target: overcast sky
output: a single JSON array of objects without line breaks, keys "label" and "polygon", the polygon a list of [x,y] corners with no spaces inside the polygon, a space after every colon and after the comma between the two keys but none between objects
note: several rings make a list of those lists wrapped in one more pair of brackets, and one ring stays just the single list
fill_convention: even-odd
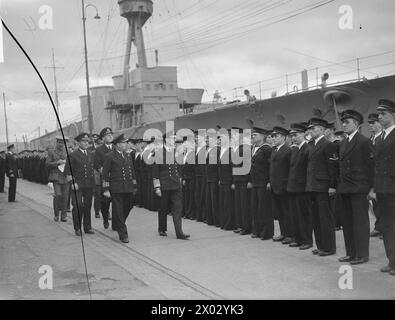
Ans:
[{"label": "overcast sky", "polygon": [[[361,57],[361,75],[370,78],[395,73],[395,51],[395,30],[393,19],[395,8],[395,0],[337,0],[333,1],[303,0],[154,0],[154,14],[144,28],[149,66],[154,66],[154,50],[158,48],[160,65],[177,65],[179,87],[205,88],[205,101],[210,100],[217,89],[229,101],[242,94],[242,88],[248,88],[258,97],[267,98],[274,89],[281,95],[285,92],[285,74],[289,74],[289,90],[293,90],[294,85],[300,86],[300,70],[309,69],[309,85],[316,85],[316,72],[314,68],[319,67],[319,74],[330,72],[332,82],[357,78],[356,58]],[[60,96],[62,122],[79,120],[79,96],[85,93],[85,77],[83,61],[82,11],[81,0],[0,0],[0,13],[4,20],[36,65],[51,91],[54,85],[51,63],[51,48],[55,50],[57,73]],[[9,135],[12,140],[25,134],[31,139],[38,135],[38,127],[52,131],[55,127],[55,118],[47,97],[43,93],[43,88],[26,59],[4,30],[4,63],[0,63],[0,92],[6,92],[9,126]],[[117,0],[86,0],[86,4],[90,3],[97,6],[101,20],[92,19],[96,13],[93,7],[87,8],[87,28],[91,86],[111,84],[111,76],[121,73],[126,37],[127,21],[119,16]],[[353,30],[339,29],[339,8],[343,5],[349,5],[353,10]],[[39,29],[40,8],[48,4],[53,10],[53,30],[43,30]],[[4,112],[0,108],[0,141],[5,141]],[[131,66],[137,63],[133,54]],[[279,77],[276,81],[264,81]],[[262,81],[260,93],[258,81]],[[313,9],[314,4],[323,5]]]}]

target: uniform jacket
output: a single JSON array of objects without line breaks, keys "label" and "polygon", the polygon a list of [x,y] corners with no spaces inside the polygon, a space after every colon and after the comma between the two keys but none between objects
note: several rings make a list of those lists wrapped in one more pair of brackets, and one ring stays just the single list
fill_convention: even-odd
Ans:
[{"label": "uniform jacket", "polygon": [[108,190],[112,193],[131,193],[135,192],[136,188],[136,176],[132,161],[130,156],[126,153],[121,154],[121,153],[114,149],[112,152],[107,154],[105,158],[102,175],[103,179],[103,186],[104,190]]},{"label": "uniform jacket", "polygon": [[298,193],[304,193],[306,189],[306,179],[308,162],[309,152],[311,147],[306,141],[301,148],[297,147],[292,150],[290,162],[290,167],[287,188],[287,192]]},{"label": "uniform jacket", "polygon": [[207,151],[206,166],[206,172],[207,182],[213,182],[218,183],[219,177],[219,164],[218,166],[220,153],[220,148],[216,147],[213,148]]},{"label": "uniform jacket", "polygon": [[105,157],[108,153],[111,153],[114,149],[114,147],[112,147],[113,149],[112,150],[108,148],[105,144],[102,144],[102,145],[97,148],[96,148],[95,152],[94,161],[94,168],[99,171],[100,171],[101,168],[103,168]]},{"label": "uniform jacket", "polygon": [[374,190],[376,193],[380,193],[395,194],[395,130],[393,130],[386,138],[384,141],[380,140],[376,141],[375,150],[375,167]]},{"label": "uniform jacket", "polygon": [[220,153],[219,175],[219,180],[221,184],[232,184],[233,182],[233,173],[231,159],[231,154],[232,150],[233,149],[229,148],[224,151],[225,152]]},{"label": "uniform jacket", "polygon": [[251,167],[251,157],[246,157],[246,159],[244,159],[244,155],[246,154],[247,149],[249,149],[250,154],[252,154],[251,147],[251,146],[246,144],[242,144],[237,148],[233,150],[232,149],[233,155],[232,159],[234,160],[238,157],[235,156],[235,153],[239,158],[243,159],[243,163],[239,164],[236,164],[232,162],[233,174],[233,182],[243,182],[248,183],[248,182],[250,178],[250,170],[249,171],[249,172],[243,175],[238,174],[235,170],[235,168],[239,168],[243,167],[248,169],[248,165],[249,166],[249,170]]},{"label": "uniform jacket", "polygon": [[337,189],[337,193],[368,193],[373,186],[374,174],[374,152],[372,144],[370,140],[357,132],[350,143],[347,138],[339,144],[339,167],[340,171],[339,176],[339,183]]},{"label": "uniform jacket", "polygon": [[182,175],[180,166],[176,162],[171,164],[166,164],[166,154],[169,152],[174,152],[172,148],[169,150],[163,147],[156,150],[155,152],[163,152],[163,164],[156,164],[156,163],[152,165],[152,176],[154,180],[154,187],[158,186],[156,181],[159,181],[161,190],[165,191],[176,190],[181,189],[181,183]]},{"label": "uniform jacket", "polygon": [[273,150],[271,146],[267,144],[263,144],[255,153],[252,157],[251,164],[250,181],[254,187],[266,187],[270,179],[270,167],[271,155]]},{"label": "uniform jacket", "polygon": [[[203,159],[206,159],[206,149],[205,147],[201,147],[203,148],[197,150],[195,164],[195,175],[197,176],[204,177],[206,174],[206,166],[205,162],[203,163],[201,163],[201,161],[206,161]],[[200,158],[200,163],[199,164],[199,160]]]},{"label": "uniform jacket", "polygon": [[274,193],[278,195],[285,194],[287,193],[287,185],[289,173],[291,156],[291,148],[284,144],[278,151],[275,149],[273,150],[271,155],[270,172],[270,182],[271,188]]},{"label": "uniform jacket", "polygon": [[[187,152],[184,158],[185,158],[184,164],[182,170],[182,176],[183,180],[190,180],[194,179],[195,175],[196,167],[196,165],[192,163],[195,161],[192,161],[194,157],[195,152],[196,151],[192,150],[188,152]],[[192,158],[192,159],[189,158],[193,157]]]},{"label": "uniform jacket", "polygon": [[5,175],[5,171],[7,170],[5,170],[6,162],[5,155],[0,155],[0,176],[2,173],[3,177]]},{"label": "uniform jacket", "polygon": [[337,150],[336,145],[330,142],[323,137],[316,145],[312,144],[309,153],[309,158],[306,179],[306,192],[328,192],[329,188],[336,188],[336,178],[337,180],[336,164],[338,160]]},{"label": "uniform jacket", "polygon": [[67,156],[67,154],[64,148],[60,149],[62,150],[57,149],[51,150],[48,152],[48,156],[46,160],[46,164],[49,171],[48,181],[52,182],[56,182],[62,184],[67,183],[65,174],[58,169],[58,166],[57,161],[62,160],[66,160]]},{"label": "uniform jacket", "polygon": [[72,173],[70,170],[69,161],[66,162],[65,171],[64,170],[65,175],[70,176],[73,174],[74,181],[77,183],[79,189],[94,188],[95,185],[93,165],[94,157],[93,153],[88,150],[86,155],[78,148],[71,153],[69,157],[70,158],[70,162]]},{"label": "uniform jacket", "polygon": [[18,169],[16,157],[14,154],[8,153],[6,155],[5,164],[6,174],[9,178],[12,173],[17,179],[18,175]]}]

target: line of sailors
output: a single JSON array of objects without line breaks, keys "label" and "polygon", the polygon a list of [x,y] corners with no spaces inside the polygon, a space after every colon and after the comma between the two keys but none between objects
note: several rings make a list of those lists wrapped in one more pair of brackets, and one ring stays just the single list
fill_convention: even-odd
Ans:
[{"label": "line of sailors", "polygon": [[[380,270],[395,276],[395,102],[383,99],[379,101],[376,114],[371,114],[368,119],[372,132],[372,138],[363,137],[359,130],[364,121],[363,116],[355,110],[346,110],[341,116],[344,132],[334,132],[328,122],[319,118],[311,118],[308,123],[293,123],[290,130],[280,127],[269,130],[253,127],[252,146],[245,142],[240,134],[237,146],[224,146],[220,137],[216,147],[207,149],[207,141],[198,135],[196,139],[197,148],[189,146],[189,141],[176,140],[176,146],[161,145],[158,141],[128,140],[122,135],[114,139],[111,128],[103,129],[98,138],[104,143],[89,149],[90,136],[84,133],[75,138],[79,146],[70,155],[71,167],[65,159],[56,163],[56,169],[64,173],[67,182],[73,182],[73,220],[76,234],[80,236],[82,222],[85,233],[92,233],[90,215],[93,193],[97,197],[96,215],[101,212],[105,229],[109,227],[109,207],[112,200],[112,229],[118,232],[121,241],[129,242],[125,221],[134,205],[158,211],[158,231],[161,236],[166,236],[165,216],[172,212],[177,238],[188,239],[189,235],[183,234],[179,215],[227,230],[265,240],[272,239],[285,245],[305,250],[312,248],[314,236],[316,248],[311,252],[318,256],[328,256],[336,253],[335,228],[342,225],[347,254],[338,261],[354,264],[366,263],[369,259],[369,200],[373,203],[374,214],[378,217],[373,235],[382,234],[389,264]],[[167,152],[182,144],[184,165],[173,164],[153,165],[146,164],[155,153]],[[234,159],[235,153],[240,158],[251,152],[251,171],[240,173],[240,165],[222,159]],[[274,220],[278,220],[279,228],[275,236]],[[63,205],[59,205],[60,211],[65,210]]]}]

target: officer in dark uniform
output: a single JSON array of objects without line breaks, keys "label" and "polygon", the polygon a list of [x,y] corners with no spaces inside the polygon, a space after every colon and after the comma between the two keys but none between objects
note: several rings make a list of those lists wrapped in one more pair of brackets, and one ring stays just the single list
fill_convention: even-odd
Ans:
[{"label": "officer in dark uniform", "polygon": [[[183,203],[185,218],[188,219],[192,219],[195,215],[194,211],[195,209],[194,187],[195,183],[195,146],[194,141],[187,141],[192,138],[185,137],[184,146],[184,159],[183,163],[184,163],[182,172],[183,186],[183,197],[184,201]],[[191,137],[194,139],[194,136]]]},{"label": "officer in dark uniform", "polygon": [[135,205],[141,208],[143,207],[143,197],[144,183],[143,166],[142,151],[145,146],[145,144],[142,139],[137,139],[136,144],[137,149],[136,150],[134,162],[133,161],[136,175],[137,187],[137,192],[135,198]]},{"label": "officer in dark uniform", "polygon": [[6,159],[6,155],[4,151],[1,151],[0,154],[0,193],[4,193],[5,177],[6,170],[5,165]]},{"label": "officer in dark uniform", "polygon": [[293,142],[296,146],[296,148],[292,150],[287,188],[289,194],[290,204],[290,211],[292,216],[293,228],[294,242],[289,245],[291,247],[298,247],[302,250],[306,250],[312,247],[313,243],[312,234],[312,218],[311,214],[309,196],[306,192],[306,180],[308,159],[310,147],[305,140],[305,134],[308,127],[300,123],[291,124],[291,130],[290,132]]},{"label": "officer in dark uniform", "polygon": [[12,144],[8,146],[7,147],[7,151],[5,164],[6,174],[9,179],[9,181],[8,202],[15,202],[16,190],[17,181],[18,175],[18,169],[17,162],[15,154],[15,146],[16,145]]},{"label": "officer in dark uniform", "polygon": [[113,211],[112,209],[113,217],[112,216],[113,225],[118,233],[120,241],[127,244],[129,241],[126,220],[130,213],[133,207],[136,190],[136,177],[131,157],[126,153],[127,145],[127,139],[122,134],[113,140],[114,150],[110,153],[106,155],[103,168],[103,184],[104,196],[112,199]]},{"label": "officer in dark uniform", "polygon": [[270,186],[272,193],[272,208],[274,215],[278,219],[280,228],[280,235],[273,238],[273,241],[277,242],[281,241],[284,245],[293,243],[293,234],[292,219],[289,208],[289,196],[287,190],[287,185],[289,173],[291,156],[291,149],[285,142],[287,136],[289,135],[289,131],[281,127],[274,127],[272,135],[275,147],[271,155],[270,170]]},{"label": "officer in dark uniform", "polygon": [[206,221],[206,203],[205,199],[206,189],[206,157],[207,147],[205,137],[200,135],[196,131],[196,146],[195,169],[195,215],[194,219],[200,222]]},{"label": "officer in dark uniform", "polygon": [[313,254],[323,256],[328,256],[336,253],[335,223],[333,213],[331,212],[329,196],[336,194],[336,180],[337,176],[336,167],[336,162],[338,160],[336,147],[324,137],[324,131],[328,124],[324,119],[316,118],[312,118],[309,122],[310,134],[312,139],[307,170],[306,183],[306,192],[310,193],[313,227],[317,249],[313,249]]},{"label": "officer in dark uniform", "polygon": [[85,133],[82,133],[75,138],[79,146],[70,154],[65,167],[65,174],[70,182],[72,181],[71,187],[72,189],[72,213],[74,229],[77,236],[81,236],[81,224],[83,224],[84,232],[87,234],[94,234],[91,225],[91,211],[93,194],[93,190],[95,186],[94,177],[94,170],[93,166],[94,162],[94,158],[93,153],[88,150],[89,144],[89,134]]},{"label": "officer in dark uniform", "polygon": [[[371,135],[370,140],[373,146],[375,147],[382,133],[383,128],[382,127],[379,121],[379,117],[378,113],[373,113],[368,115],[368,122],[370,129]],[[380,221],[378,212],[377,207],[377,202],[374,198],[372,201],[373,208],[373,212],[376,218],[374,229],[369,236],[374,237],[378,237],[382,236],[382,234],[380,230]]]},{"label": "officer in dark uniform", "polygon": [[[95,186],[93,195],[94,197],[94,204],[95,218],[100,218],[101,200],[102,195],[101,194],[101,182],[100,173],[96,170],[94,170]],[[91,135],[90,145],[88,149],[90,152],[95,153],[97,148],[102,144],[98,142],[102,141],[100,140],[100,136],[95,133]]]},{"label": "officer in dark uniform", "polygon": [[271,203],[271,197],[270,192],[267,188],[270,176],[270,162],[272,150],[272,146],[267,143],[266,140],[270,132],[262,128],[257,127],[253,127],[252,131],[253,149],[252,154],[250,178],[249,182],[252,186],[251,193],[251,213],[253,221],[252,230],[253,234],[252,235],[253,238],[260,238],[263,240],[272,239],[274,232],[274,222]]},{"label": "officer in dark uniform", "polygon": [[167,213],[171,212],[173,217],[173,221],[177,239],[186,240],[191,236],[183,233],[182,226],[182,190],[181,182],[182,176],[179,170],[179,166],[175,161],[175,154],[174,137],[170,137],[166,139],[166,143],[154,150],[155,163],[152,166],[153,185],[155,190],[156,195],[160,197],[161,201],[160,208],[158,212],[158,231],[160,236],[167,236]]},{"label": "officer in dark uniform", "polygon": [[348,137],[339,145],[339,159],[340,167],[339,182],[337,188],[337,193],[340,194],[344,210],[342,215],[342,221],[346,252],[346,256],[339,259],[340,262],[349,262],[352,264],[361,264],[369,261],[369,247],[370,227],[368,209],[369,211],[369,203],[367,197],[373,186],[374,171],[373,151],[373,147],[369,139],[359,133],[360,126],[363,124],[363,116],[358,112],[354,110],[347,110],[342,113],[341,118],[344,130]]},{"label": "officer in dark uniform", "polygon": [[233,169],[231,160],[232,153],[232,149],[230,145],[230,134],[231,130],[230,129],[225,132],[221,134],[221,145],[219,165],[219,204],[220,218],[221,228],[228,231],[235,230],[234,203],[234,190],[232,190],[233,180]]},{"label": "officer in dark uniform", "polygon": [[[232,190],[234,190],[235,219],[236,229],[234,232],[243,235],[249,235],[252,231],[252,219],[250,213],[249,198],[250,200],[250,190],[252,189],[248,184],[251,165],[251,146],[245,143],[242,128],[233,127],[233,132],[238,134],[238,140],[236,135],[232,136],[233,143],[238,144],[233,146],[232,155],[232,163],[233,179]],[[240,162],[236,160],[240,158]]]},{"label": "officer in dark uniform", "polygon": [[[103,183],[102,174],[103,167],[106,154],[111,153],[113,149],[113,143],[112,145],[113,137],[113,133],[111,128],[105,128],[101,130],[99,137],[104,143],[95,150],[94,159],[94,169],[98,172],[95,174],[100,174],[100,186],[102,187]],[[104,196],[101,188],[100,192],[101,196],[101,201],[100,208],[103,218],[103,222],[104,228],[108,229],[109,223],[109,214],[110,216],[109,210],[111,199]],[[113,230],[115,230],[113,223]]]},{"label": "officer in dark uniform", "polygon": [[378,209],[380,217],[380,227],[383,234],[384,245],[389,264],[381,269],[382,272],[388,272],[392,275],[395,275],[395,165],[395,102],[391,100],[383,99],[379,101],[377,110],[379,115],[379,121],[383,127],[383,131],[382,135],[378,141],[375,150],[375,168],[374,191],[370,192],[369,197],[373,199],[377,197],[378,205]]},{"label": "officer in dark uniform", "polygon": [[219,211],[218,188],[218,183],[219,179],[218,172],[218,160],[220,151],[217,145],[217,134],[210,131],[208,133],[207,142],[208,148],[206,154],[206,195],[205,199],[206,207],[206,223],[209,225],[215,225],[216,227],[220,227]]}]

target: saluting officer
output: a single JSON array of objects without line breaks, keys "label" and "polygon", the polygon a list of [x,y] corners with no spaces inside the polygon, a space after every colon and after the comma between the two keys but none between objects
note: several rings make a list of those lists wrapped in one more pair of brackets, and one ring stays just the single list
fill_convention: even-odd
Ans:
[{"label": "saluting officer", "polygon": [[[113,133],[111,128],[105,128],[101,130],[99,137],[104,143],[95,150],[94,161],[94,168],[100,175],[100,183],[101,189],[103,184],[102,174],[104,162],[106,154],[111,153],[113,149],[113,143],[112,145],[113,137]],[[104,196],[103,193],[103,188],[100,192],[101,198],[100,210],[102,214],[103,218],[103,222],[104,228],[108,229],[109,223],[109,214],[110,216],[109,210],[111,199]],[[115,230],[113,222],[112,224],[112,229]]]},{"label": "saluting officer", "polygon": [[368,138],[359,133],[360,126],[363,124],[363,116],[358,112],[354,110],[345,110],[340,117],[343,125],[344,131],[348,136],[339,146],[339,157],[340,171],[337,191],[340,195],[344,210],[342,215],[342,221],[346,252],[346,256],[339,259],[340,262],[349,262],[352,264],[361,264],[369,261],[369,238],[370,234],[369,213],[368,215],[369,204],[367,196],[373,186],[374,167],[373,154],[373,147]]},{"label": "saluting officer", "polygon": [[103,168],[103,184],[104,196],[112,199],[112,206],[113,204],[112,215],[113,225],[118,233],[120,241],[127,244],[129,241],[126,220],[132,210],[134,203],[134,196],[137,190],[136,185],[136,177],[131,157],[126,153],[127,145],[127,139],[122,134],[113,140],[114,150],[110,153],[106,155]]},{"label": "saluting officer", "polygon": [[[368,115],[368,122],[371,134],[370,140],[374,147],[376,146],[377,142],[381,135],[383,129],[379,121],[379,117],[378,113],[373,113]],[[382,236],[381,230],[380,227],[380,220],[377,208],[377,202],[374,198],[372,201],[373,208],[373,212],[376,218],[374,229],[369,236],[373,237],[377,237]]]},{"label": "saluting officer", "polygon": [[73,151],[67,160],[65,168],[65,173],[69,181],[72,181],[71,187],[72,189],[72,213],[74,229],[77,236],[81,236],[81,224],[83,224],[84,232],[87,234],[94,234],[91,225],[91,211],[93,194],[93,190],[95,186],[94,175],[94,155],[88,150],[89,144],[89,134],[85,133],[81,133],[74,139],[78,144],[78,148]]},{"label": "saluting officer", "polygon": [[167,236],[167,215],[170,211],[173,217],[173,221],[177,239],[186,240],[191,236],[183,233],[182,226],[182,187],[181,182],[182,176],[178,165],[175,160],[175,154],[174,137],[170,137],[166,139],[166,143],[156,148],[153,155],[156,159],[152,167],[153,184],[156,195],[161,198],[160,208],[158,212],[158,231],[160,236]]},{"label": "saluting officer", "polygon": [[395,101],[384,99],[379,101],[379,105],[377,109],[379,116],[379,120],[383,128],[383,132],[380,138],[377,142],[375,152],[375,169],[374,192],[370,192],[370,198],[375,198],[377,194],[378,207],[380,218],[380,225],[383,236],[386,255],[389,261],[388,265],[381,269],[382,272],[388,272],[392,275],[395,275],[395,165]]},{"label": "saluting officer", "polygon": [[289,194],[290,204],[290,211],[292,215],[293,226],[294,242],[289,245],[291,247],[298,247],[302,250],[306,250],[312,247],[313,243],[312,234],[312,218],[311,214],[309,196],[306,192],[306,180],[308,160],[310,147],[306,142],[305,137],[307,126],[301,123],[296,123],[291,125],[291,130],[290,132],[293,142],[296,146],[296,148],[292,150],[287,188]]},{"label": "saluting officer", "polygon": [[18,175],[18,169],[17,162],[15,154],[15,146],[16,145],[12,144],[8,146],[7,147],[7,151],[5,165],[6,170],[6,174],[9,179],[9,181],[8,202],[15,202],[16,190],[17,181]]},{"label": "saluting officer", "polygon": [[5,178],[6,168],[5,169],[6,156],[4,151],[1,151],[0,154],[0,193],[4,193]]},{"label": "saluting officer", "polygon": [[317,248],[312,251],[314,255],[325,256],[336,254],[335,223],[333,213],[331,212],[329,196],[336,194],[336,180],[337,176],[336,167],[336,161],[338,161],[336,146],[327,140],[324,136],[325,129],[328,125],[326,120],[318,118],[312,118],[309,122],[310,135],[312,139],[307,170],[306,191],[310,193],[313,227],[315,240]]},{"label": "saluting officer", "polygon": [[274,221],[273,217],[270,191],[266,188],[270,178],[270,164],[271,154],[273,150],[271,145],[267,143],[267,137],[270,133],[269,131],[258,127],[252,127],[252,134],[253,146],[249,184],[252,186],[251,195],[251,202],[252,228],[252,238],[260,238],[264,240],[272,239],[274,232]]}]

